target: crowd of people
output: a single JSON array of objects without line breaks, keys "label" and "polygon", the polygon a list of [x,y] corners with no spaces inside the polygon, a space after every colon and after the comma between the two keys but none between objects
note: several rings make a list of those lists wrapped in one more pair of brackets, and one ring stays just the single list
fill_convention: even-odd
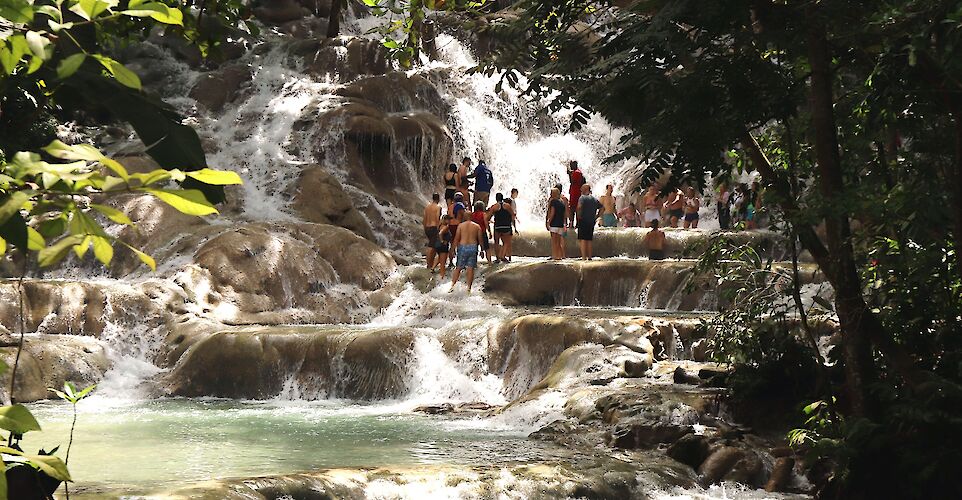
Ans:
[{"label": "crowd of people", "polygon": [[[451,289],[455,287],[464,271],[469,292],[472,286],[479,255],[490,264],[512,261],[512,236],[517,234],[518,189],[512,187],[508,197],[496,192],[494,203],[489,200],[495,183],[492,172],[482,159],[473,170],[471,158],[464,157],[460,165],[451,164],[443,177],[445,188],[443,206],[440,195],[436,193],[424,212],[423,223],[427,244],[427,267],[445,279],[448,268],[453,267]],[[560,260],[566,257],[565,239],[570,229],[576,231],[581,259],[588,260],[592,258],[594,231],[599,224],[603,227],[650,227],[641,244],[646,247],[652,260],[664,259],[665,234],[661,227],[698,229],[702,200],[699,190],[692,186],[677,187],[664,193],[655,183],[619,211],[613,185],[606,185],[604,195],[595,198],[592,189],[576,161],[570,161],[567,168],[568,190],[561,182],[552,187],[545,210],[545,227],[550,235],[552,260]],[[717,182],[715,197],[720,227],[726,230],[742,224],[746,229],[756,229],[762,194],[757,181],[750,186],[738,184],[732,192],[728,182]]]},{"label": "crowd of people", "polygon": [[464,157],[460,165],[452,164],[444,175],[445,194],[443,207],[440,195],[436,193],[432,196],[432,202],[426,207],[423,218],[424,231],[428,241],[427,267],[434,272],[439,272],[442,279],[446,277],[448,268],[453,266],[451,290],[455,287],[464,271],[468,291],[472,287],[479,254],[489,263],[511,262],[511,244],[513,235],[517,233],[517,202],[518,190],[513,188],[507,198],[501,193],[496,193],[494,203],[490,202],[491,191],[494,186],[493,174],[482,159],[472,171],[472,159]]}]

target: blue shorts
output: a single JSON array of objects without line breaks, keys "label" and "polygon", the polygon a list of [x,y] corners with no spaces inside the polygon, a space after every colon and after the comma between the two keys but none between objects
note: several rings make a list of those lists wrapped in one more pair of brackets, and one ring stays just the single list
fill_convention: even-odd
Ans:
[{"label": "blue shorts", "polygon": [[603,227],[617,227],[617,218],[615,214],[610,213],[602,214],[602,223]]},{"label": "blue shorts", "polygon": [[457,256],[456,267],[462,269],[466,267],[477,268],[478,250],[478,245],[474,244],[468,245],[459,245],[457,249]]}]

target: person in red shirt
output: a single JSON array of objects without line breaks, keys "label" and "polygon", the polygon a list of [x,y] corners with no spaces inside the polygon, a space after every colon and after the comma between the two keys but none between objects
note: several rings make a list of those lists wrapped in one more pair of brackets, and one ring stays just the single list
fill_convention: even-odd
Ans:
[{"label": "person in red shirt", "polygon": [[570,224],[571,228],[575,226],[575,218],[579,199],[581,195],[581,188],[585,183],[584,174],[580,171],[577,160],[571,160],[569,164],[568,172],[570,184],[569,187],[569,204]]},{"label": "person in red shirt", "polygon": [[492,263],[491,259],[489,233],[489,218],[482,201],[477,201],[474,206],[474,210],[470,219],[481,227],[481,239],[480,246],[482,254],[486,259],[488,264]]}]

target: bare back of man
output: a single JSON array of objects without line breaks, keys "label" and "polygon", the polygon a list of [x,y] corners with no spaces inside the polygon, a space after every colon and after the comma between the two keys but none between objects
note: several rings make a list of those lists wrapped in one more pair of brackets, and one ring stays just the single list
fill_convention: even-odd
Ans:
[{"label": "bare back of man", "polygon": [[657,221],[654,221],[651,229],[643,238],[642,243],[648,250],[650,260],[663,260],[665,256],[664,251],[664,246],[666,238],[665,233],[659,229]]},{"label": "bare back of man", "polygon": [[427,253],[426,257],[428,269],[433,269],[436,253],[436,249],[438,242],[439,230],[442,208],[439,203],[440,199],[439,194],[434,194],[431,203],[425,208],[422,221],[427,242]]},{"label": "bare back of man", "polygon": [[455,286],[459,280],[461,271],[466,268],[467,284],[469,293],[473,282],[474,276],[477,265],[478,252],[481,239],[482,229],[478,224],[470,220],[465,211],[462,220],[457,229],[454,237],[453,246],[456,248],[457,256],[456,266],[452,278],[452,283],[450,291],[453,291]]}]

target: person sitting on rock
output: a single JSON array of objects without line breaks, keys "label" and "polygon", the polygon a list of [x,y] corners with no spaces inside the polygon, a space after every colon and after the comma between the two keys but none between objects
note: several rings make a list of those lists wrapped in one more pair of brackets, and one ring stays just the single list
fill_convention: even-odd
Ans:
[{"label": "person sitting on rock", "polygon": [[481,227],[471,220],[469,213],[466,211],[460,211],[461,222],[458,226],[452,241],[452,247],[456,248],[457,258],[457,263],[452,278],[452,283],[449,292],[453,291],[460,278],[461,271],[466,268],[468,293],[470,293],[477,264],[479,246],[481,239]]},{"label": "person sitting on rock", "polygon": [[647,234],[643,237],[642,244],[649,250],[649,260],[662,260],[665,258],[664,245],[666,237],[664,232],[659,229],[659,221],[656,219],[651,222],[651,228]]}]

